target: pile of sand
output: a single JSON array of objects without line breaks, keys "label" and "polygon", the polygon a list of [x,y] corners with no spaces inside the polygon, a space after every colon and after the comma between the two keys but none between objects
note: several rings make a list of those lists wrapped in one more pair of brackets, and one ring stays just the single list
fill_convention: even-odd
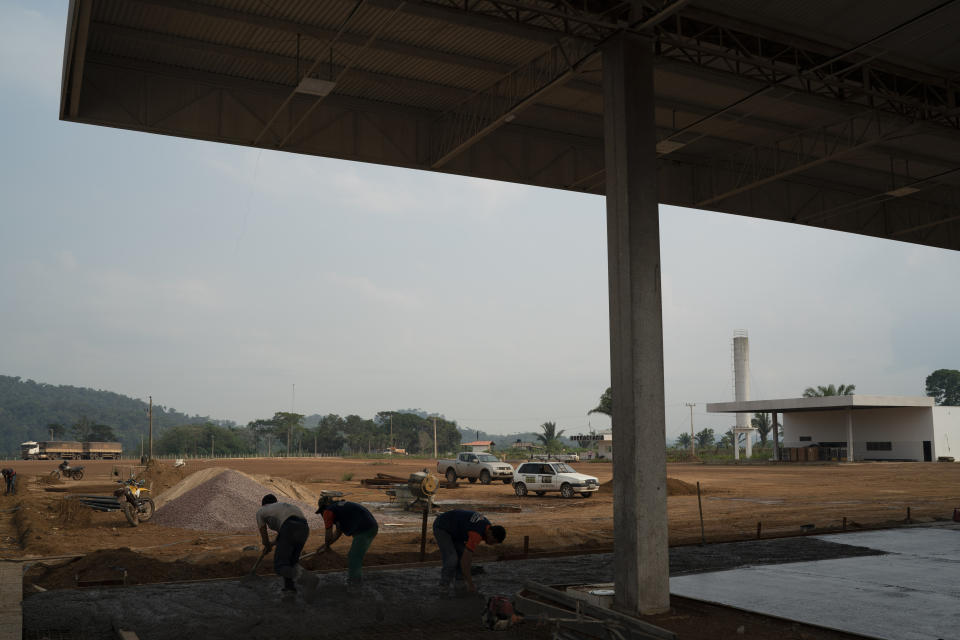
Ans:
[{"label": "pile of sand", "polygon": [[[316,507],[316,500],[310,492],[288,480],[267,478],[262,482],[251,476],[238,471],[222,468],[206,468],[191,475],[154,500],[158,508],[152,521],[159,525],[205,531],[245,531],[256,530],[255,516],[264,495],[272,492],[282,502],[287,502],[299,507],[313,530],[322,527],[322,518],[314,514]],[[299,498],[309,498],[309,502]]]},{"label": "pile of sand", "polygon": [[[667,495],[671,496],[697,495],[697,490],[696,486],[677,479],[668,477],[667,480]],[[598,493],[601,494],[613,494],[613,481],[611,480],[601,484]]]}]

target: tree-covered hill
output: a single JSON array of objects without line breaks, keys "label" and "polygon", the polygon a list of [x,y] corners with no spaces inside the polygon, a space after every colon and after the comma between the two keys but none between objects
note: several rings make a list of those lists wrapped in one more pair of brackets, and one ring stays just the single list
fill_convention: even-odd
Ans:
[{"label": "tree-covered hill", "polygon": [[[53,385],[11,376],[0,376],[0,456],[18,456],[20,443],[29,440],[49,440],[53,428],[56,439],[78,439],[73,427],[79,424],[104,425],[110,428],[128,452],[139,451],[141,436],[146,436],[148,425],[148,402],[111,392],[64,385]],[[213,422],[208,417],[190,416],[159,405],[153,405],[153,423],[155,440],[167,428],[188,423]],[[62,429],[59,433],[52,425],[59,425]],[[226,421],[215,421],[222,424]]]}]

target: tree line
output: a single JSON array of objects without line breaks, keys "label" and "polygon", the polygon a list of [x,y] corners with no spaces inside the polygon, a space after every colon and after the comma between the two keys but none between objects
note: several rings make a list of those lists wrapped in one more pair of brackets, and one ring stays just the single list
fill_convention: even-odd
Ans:
[{"label": "tree line", "polygon": [[459,448],[460,435],[455,422],[442,417],[426,416],[406,412],[380,411],[371,420],[355,415],[341,416],[334,414],[317,416],[314,424],[305,415],[291,412],[276,412],[272,417],[252,420],[245,426],[223,427],[209,423],[180,425],[167,429],[154,444],[154,455],[293,456],[319,454],[367,454],[381,452],[391,446],[413,454],[432,454],[434,447],[434,419],[436,423],[438,451],[454,451]]}]

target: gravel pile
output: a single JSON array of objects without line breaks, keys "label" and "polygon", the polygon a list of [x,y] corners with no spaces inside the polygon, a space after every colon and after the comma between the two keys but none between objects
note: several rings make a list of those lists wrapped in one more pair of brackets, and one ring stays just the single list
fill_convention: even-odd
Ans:
[{"label": "gravel pile", "polygon": [[280,501],[294,504],[302,510],[312,529],[322,528],[322,518],[314,513],[316,506],[293,500],[259,483],[245,474],[227,469],[168,502],[158,509],[151,521],[158,525],[214,532],[248,531],[256,529],[255,514],[260,507],[262,497],[268,493],[275,493]]}]

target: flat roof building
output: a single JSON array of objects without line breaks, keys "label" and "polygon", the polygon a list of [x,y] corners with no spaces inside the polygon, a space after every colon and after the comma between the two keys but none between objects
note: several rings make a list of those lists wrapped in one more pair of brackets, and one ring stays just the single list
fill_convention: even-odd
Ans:
[{"label": "flat roof building", "polygon": [[709,413],[773,413],[776,425],[776,414],[783,414],[782,429],[782,446],[784,450],[816,446],[827,452],[826,457],[850,461],[865,460],[891,460],[934,461],[941,457],[960,459],[960,407],[934,406],[933,397],[914,397],[858,395],[833,396],[713,403],[706,404]]}]

